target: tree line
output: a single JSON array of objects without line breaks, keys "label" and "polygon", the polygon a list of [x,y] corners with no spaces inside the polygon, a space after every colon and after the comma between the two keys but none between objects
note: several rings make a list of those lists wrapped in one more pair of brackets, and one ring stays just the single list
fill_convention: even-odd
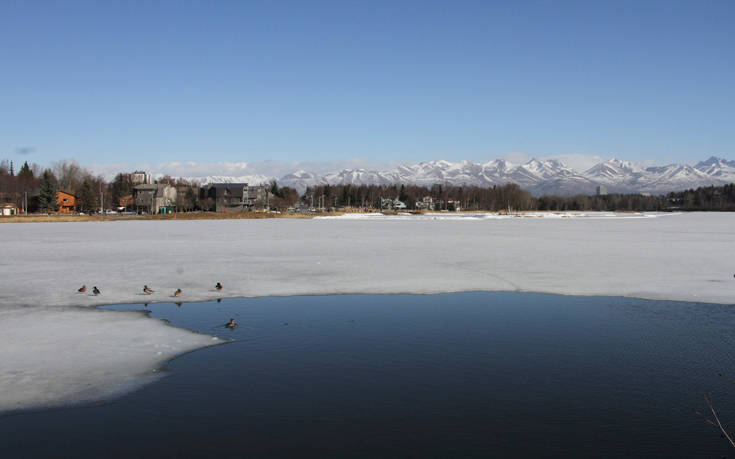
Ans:
[{"label": "tree line", "polygon": [[[431,187],[405,184],[383,185],[333,185],[325,184],[308,187],[302,195],[291,187],[281,187],[274,181],[267,186],[270,193],[269,208],[283,210],[297,206],[304,208],[350,208],[381,209],[384,199],[400,200],[409,209],[416,209],[422,204],[431,203],[431,210],[466,210],[489,211],[512,210],[581,211],[661,211],[677,209],[691,211],[735,211],[735,184],[704,187],[654,196],[638,194],[623,194],[560,196],[551,195],[535,197],[515,184],[510,184],[485,187],[436,184]],[[25,161],[18,170],[10,161],[0,161],[0,203],[9,202],[23,209],[28,201],[28,211],[58,211],[56,191],[64,191],[75,195],[78,211],[91,211],[118,207],[121,198],[132,194],[134,186],[128,173],[119,173],[109,182],[73,161],[60,161],[45,169]],[[208,208],[202,205],[199,182],[165,176],[158,179],[155,183],[165,183],[177,188],[177,209],[187,211]]]},{"label": "tree line", "polygon": [[696,211],[735,211],[735,183],[721,186],[710,186],[669,193],[662,195],[652,196],[637,194],[611,194],[599,196],[588,196],[584,195],[570,196],[543,196],[537,199],[537,210],[557,210],[561,211],[574,210],[621,211],[666,211],[673,210]]},{"label": "tree line", "polygon": [[0,201],[14,204],[20,208],[28,208],[30,212],[37,211],[47,212],[58,210],[57,191],[62,191],[75,195],[78,209],[88,211],[108,206],[113,202],[109,196],[103,197],[107,190],[108,185],[101,175],[96,175],[84,168],[74,161],[62,161],[53,164],[51,168],[42,169],[38,164],[30,164],[26,161],[16,173],[14,164],[4,159],[0,164]]},{"label": "tree line", "polygon": [[464,210],[500,211],[505,210],[534,211],[659,211],[676,210],[699,211],[735,211],[735,183],[717,187],[711,186],[654,196],[639,194],[625,194],[615,193],[597,196],[583,195],[564,196],[550,195],[535,197],[515,184],[487,187],[442,185],[437,184],[430,187],[411,185],[320,185],[308,187],[301,198],[301,204],[306,207],[329,208],[351,207],[380,209],[382,198],[398,199],[406,204],[407,209],[416,209],[417,203],[429,197],[434,210],[455,210],[456,206]]},{"label": "tree line", "polygon": [[532,207],[533,198],[530,193],[513,184],[492,187],[460,186],[437,184],[430,187],[411,185],[325,185],[309,186],[301,198],[302,205],[310,207],[329,208],[351,207],[381,209],[381,199],[397,199],[405,204],[408,209],[416,209],[416,203],[427,197],[431,198],[434,210],[454,210],[458,207],[464,210],[528,209]]}]

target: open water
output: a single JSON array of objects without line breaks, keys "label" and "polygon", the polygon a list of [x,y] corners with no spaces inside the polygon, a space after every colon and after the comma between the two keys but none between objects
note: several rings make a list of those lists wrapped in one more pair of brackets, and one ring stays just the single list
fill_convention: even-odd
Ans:
[{"label": "open water", "polygon": [[[21,413],[0,417],[0,457],[636,457],[710,457],[735,456],[719,432],[692,411],[707,411],[702,392],[710,390],[722,421],[735,420],[735,375],[735,309],[730,306],[603,297],[577,297],[519,293],[461,293],[437,295],[359,295],[228,299],[218,302],[119,306],[106,309],[141,309],[181,327],[226,338],[231,342],[183,355],[166,365],[166,377],[124,397],[91,405]],[[241,325],[232,331],[223,326],[232,316]]]}]

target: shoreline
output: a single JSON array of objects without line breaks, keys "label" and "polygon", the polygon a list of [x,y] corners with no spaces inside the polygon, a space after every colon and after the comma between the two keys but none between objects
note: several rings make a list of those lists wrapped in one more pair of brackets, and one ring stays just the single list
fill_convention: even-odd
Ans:
[{"label": "shoreline", "polygon": [[342,213],[327,213],[291,214],[270,212],[219,213],[215,212],[184,212],[180,213],[143,215],[125,215],[121,214],[101,215],[52,214],[46,215],[30,215],[0,216],[0,223],[44,223],[77,222],[105,222],[128,221],[188,221],[211,220],[254,220],[284,218],[291,219],[309,219],[315,216],[340,215]]},{"label": "shoreline", "polygon": [[[254,212],[227,213],[215,212],[180,212],[169,214],[150,214],[146,215],[130,214],[79,215],[75,214],[52,214],[44,215],[40,214],[5,216],[0,216],[0,223],[48,223],[71,222],[105,222],[128,221],[190,221],[213,220],[252,220],[275,219],[296,219],[333,218],[355,216],[382,215],[387,216],[419,217],[429,215],[495,215],[508,217],[519,216],[525,216],[534,214],[549,215],[610,214],[628,215],[633,214],[647,214],[672,215],[684,212],[679,210],[657,211],[646,211],[624,210],[617,211],[577,210],[558,211],[544,210],[525,210],[508,212],[504,210],[496,211],[410,211],[402,212],[373,209],[364,211],[309,212],[305,213],[271,212],[258,211]],[[711,211],[715,213],[727,213],[727,211]]]}]

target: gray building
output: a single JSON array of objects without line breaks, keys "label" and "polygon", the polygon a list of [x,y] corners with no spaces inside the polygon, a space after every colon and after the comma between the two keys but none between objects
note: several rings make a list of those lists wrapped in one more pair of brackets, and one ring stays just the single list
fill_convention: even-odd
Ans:
[{"label": "gray building", "polygon": [[177,193],[176,188],[167,184],[144,184],[133,187],[133,200],[136,211],[155,214],[162,213],[170,213],[176,210]]},{"label": "gray building", "polygon": [[212,183],[201,188],[200,198],[204,201],[203,206],[206,210],[221,212],[242,212],[260,209],[267,209],[272,198],[272,194],[268,191],[268,187],[260,185],[255,186],[251,186],[246,183]]},{"label": "gray building", "polygon": [[145,171],[135,171],[135,172],[128,174],[131,182],[134,186],[144,184],[151,184],[151,175],[146,173]]}]

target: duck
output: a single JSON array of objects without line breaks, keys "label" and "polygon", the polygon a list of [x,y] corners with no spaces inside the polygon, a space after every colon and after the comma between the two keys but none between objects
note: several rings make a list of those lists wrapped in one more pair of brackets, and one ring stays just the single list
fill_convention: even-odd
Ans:
[{"label": "duck", "polygon": [[174,293],[173,295],[176,297],[180,297],[182,293],[182,290],[181,289],[177,289]]},{"label": "duck", "polygon": [[82,285],[78,290],[78,293],[84,293],[88,290],[87,289],[86,285]]},{"label": "duck", "polygon": [[154,291],[146,285],[144,285],[143,290],[143,291],[146,295],[150,295],[150,294],[154,293]]},{"label": "duck", "polygon": [[94,286],[92,291],[94,295],[98,295],[102,293],[101,292],[96,286]]},{"label": "duck", "polygon": [[216,287],[215,285],[215,289],[218,291],[221,291],[223,289],[223,285],[222,287],[221,283],[217,282]]},{"label": "duck", "polygon": [[224,326],[228,328],[233,328],[237,327],[237,323],[236,323],[234,318],[231,318],[229,322]]}]

